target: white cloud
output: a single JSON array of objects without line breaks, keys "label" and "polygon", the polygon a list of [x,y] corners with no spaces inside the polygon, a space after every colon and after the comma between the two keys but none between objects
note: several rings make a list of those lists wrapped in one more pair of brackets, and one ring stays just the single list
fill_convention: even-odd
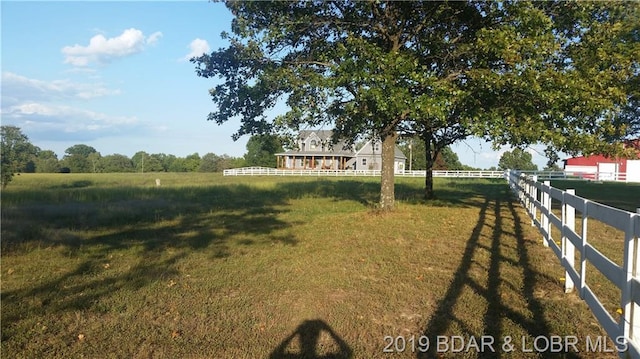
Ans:
[{"label": "white cloud", "polygon": [[147,37],[139,29],[131,28],[124,31],[121,35],[111,38],[107,38],[101,34],[96,35],[91,38],[87,46],[83,46],[78,44],[71,46],[66,46],[61,50],[65,57],[65,62],[75,66],[87,66],[91,63],[96,63],[103,64],[108,63],[115,59],[131,55],[143,51],[146,45],[152,45],[156,43],[163,34],[160,32],[156,32]]},{"label": "white cloud", "polygon": [[90,140],[106,136],[119,134],[137,128],[141,125],[136,117],[126,116],[115,116],[102,113],[64,105],[48,104],[33,102],[29,102],[1,109],[3,120],[19,127],[32,137],[37,139],[41,138],[62,140],[72,138],[82,140]]},{"label": "white cloud", "polygon": [[81,99],[85,100],[95,98],[119,94],[120,90],[112,90],[99,83],[78,83],[65,79],[61,80],[45,81],[29,78],[10,72],[2,72],[2,79],[3,107],[8,103],[4,100],[9,100],[14,104],[29,100],[46,101],[50,101],[64,99]]},{"label": "white cloud", "polygon": [[198,57],[210,51],[210,47],[207,41],[199,38],[195,38],[188,46],[190,52],[181,59],[187,61],[194,57]]},{"label": "white cloud", "polygon": [[155,45],[163,35],[161,32],[155,32],[148,37],[146,41],[148,45]]},{"label": "white cloud", "polygon": [[2,72],[2,98],[0,110],[3,124],[11,124],[19,127],[33,140],[49,140],[60,141],[69,140],[84,141],[145,130],[145,124],[141,123],[135,116],[123,116],[108,114],[78,107],[90,104],[90,100],[101,97],[119,94],[119,90],[112,90],[99,83],[80,83],[67,80],[61,80],[45,81],[26,77],[10,72]]}]

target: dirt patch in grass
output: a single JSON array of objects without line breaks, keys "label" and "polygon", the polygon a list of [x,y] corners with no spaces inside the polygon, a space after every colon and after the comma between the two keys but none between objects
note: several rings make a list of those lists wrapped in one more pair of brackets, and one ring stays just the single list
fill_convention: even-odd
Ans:
[{"label": "dirt patch in grass", "polygon": [[[397,179],[398,210],[382,215],[370,210],[379,190],[378,179],[235,178],[202,178],[195,174],[191,177],[163,177],[161,189],[136,184],[140,179],[125,176],[121,187],[113,176],[74,177],[72,181],[88,181],[83,187],[53,183],[49,189],[36,184],[45,177],[21,176],[3,193],[2,312],[2,354],[7,357],[252,358],[315,358],[556,357],[557,353],[528,351],[536,337],[576,336],[579,353],[563,353],[564,357],[617,357],[616,353],[584,353],[586,339],[605,335],[583,302],[573,293],[563,294],[562,272],[553,253],[542,242],[502,180],[436,180],[437,201],[421,201],[421,179]],[[437,350],[437,338],[494,338],[496,352],[469,350]],[[507,353],[501,346],[506,338],[514,340],[515,349]],[[425,337],[430,340],[429,351],[421,352]],[[40,202],[28,191],[40,191]],[[77,208],[92,215],[78,217]],[[66,191],[65,196],[47,191]],[[39,216],[28,215],[35,207]]]}]

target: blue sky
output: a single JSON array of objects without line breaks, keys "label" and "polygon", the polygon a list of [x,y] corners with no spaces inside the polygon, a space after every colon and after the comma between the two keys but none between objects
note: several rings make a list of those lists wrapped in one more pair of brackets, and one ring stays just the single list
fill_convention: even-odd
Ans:
[{"label": "blue sky", "polygon": [[[53,150],[61,159],[66,149],[76,144],[85,144],[93,147],[103,155],[119,153],[130,157],[138,151],[172,154],[181,157],[197,152],[201,155],[211,153],[241,156],[245,153],[246,136],[234,142],[230,137],[239,127],[239,121],[231,121],[221,126],[206,120],[206,116],[214,108],[208,93],[217,80],[197,77],[189,57],[227,46],[220,36],[221,32],[230,30],[232,16],[223,4],[204,1],[175,2],[19,2],[1,1],[2,70],[1,103],[2,124],[19,126],[35,145],[46,150]],[[496,166],[501,153],[510,148],[493,151],[488,143],[474,139],[451,146],[464,164],[482,168]],[[541,168],[546,164],[546,158],[531,150],[535,163]]]}]

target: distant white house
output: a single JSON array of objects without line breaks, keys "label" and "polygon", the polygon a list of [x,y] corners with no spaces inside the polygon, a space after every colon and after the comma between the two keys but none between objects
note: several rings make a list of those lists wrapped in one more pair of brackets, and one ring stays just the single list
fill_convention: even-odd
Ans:
[{"label": "distant white house", "polygon": [[[329,170],[380,170],[382,163],[381,151],[382,145],[381,141],[368,141],[357,151],[353,145],[347,146],[345,141],[341,140],[334,144],[332,142],[332,130],[304,130],[299,133],[296,144],[296,148],[285,152],[275,154],[277,158],[277,168],[284,169]],[[406,157],[396,145],[394,160],[394,166],[395,172],[403,172],[405,168]]]}]

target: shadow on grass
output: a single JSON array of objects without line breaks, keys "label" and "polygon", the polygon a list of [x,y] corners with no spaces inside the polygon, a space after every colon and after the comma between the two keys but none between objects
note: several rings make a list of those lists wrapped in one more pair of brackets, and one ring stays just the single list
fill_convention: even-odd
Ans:
[{"label": "shadow on grass", "polygon": [[[96,189],[97,193],[91,193],[91,189],[82,188],[82,198],[100,197],[106,200],[47,202],[2,207],[2,256],[15,256],[26,262],[36,260],[30,254],[33,250],[58,248],[52,254],[61,257],[60,262],[44,261],[39,269],[42,280],[23,288],[2,291],[2,341],[17,334],[9,328],[29,313],[28,317],[90,309],[99,312],[100,299],[124,289],[132,291],[181,275],[180,262],[186,257],[196,253],[208,256],[212,261],[232,255],[234,247],[282,244],[292,246],[297,244],[297,238],[285,229],[297,223],[281,219],[280,215],[291,210],[285,198],[274,195],[272,191],[243,185],[188,188],[146,189]],[[127,257],[123,271],[105,271],[114,254]],[[137,193],[134,198],[130,198],[131,193]]]},{"label": "shadow on grass", "polygon": [[321,320],[307,320],[297,327],[295,331],[281,342],[280,345],[271,352],[269,359],[347,359],[352,358],[353,354],[352,350],[346,342],[339,336],[338,336],[328,324]]},{"label": "shadow on grass", "polygon": [[[480,336],[486,336],[495,343],[490,347],[479,347],[482,352],[476,353],[478,357],[487,358],[510,357],[502,350],[503,338],[513,335],[505,330],[504,323],[508,321],[514,323],[532,337],[542,336],[548,338],[552,333],[544,314],[544,307],[534,292],[538,278],[542,275],[533,269],[521,225],[521,219],[508,195],[507,189],[503,187],[486,192],[477,223],[468,240],[459,265],[444,296],[438,303],[435,311],[426,325],[422,335],[428,337],[433,344],[437,336],[463,335],[467,344],[472,335],[480,343]],[[485,311],[482,315],[483,330],[479,335],[476,328],[471,328],[459,314],[463,304],[459,303],[467,286],[475,295],[479,295],[487,304]],[[487,280],[484,284],[472,275],[472,266],[477,263],[476,255],[486,250],[489,254],[487,269]],[[502,295],[506,288],[514,291],[526,301],[526,308],[513,308]],[[503,273],[505,267],[519,268],[523,286],[514,286]],[[505,234],[514,236],[516,240],[517,261],[502,253],[513,244],[506,242]],[[430,346],[428,352],[416,354],[418,358],[441,358],[443,353],[438,353],[435,344]],[[503,209],[514,219],[513,232],[509,233],[502,214]],[[485,227],[491,229],[490,246],[483,243],[483,233]],[[452,324],[457,325],[464,333],[450,333]],[[576,353],[562,353],[562,358],[578,358]],[[523,314],[521,309],[526,309],[531,315]]]},{"label": "shadow on grass", "polygon": [[[436,190],[436,199],[424,200],[424,183],[418,178],[396,178],[395,187],[395,197],[398,202],[410,204],[427,204],[431,206],[454,207],[473,207],[480,206],[479,196],[483,193],[504,187],[506,183],[501,179],[448,179],[439,184]],[[307,197],[313,197],[332,198],[337,201],[347,200],[357,202],[367,207],[375,207],[380,200],[380,185],[379,180],[367,179],[348,179],[332,180],[322,179],[312,182],[286,182],[278,183],[275,190],[282,196],[289,199]]]},{"label": "shadow on grass", "polygon": [[[289,181],[277,182],[270,189],[248,184],[213,185],[208,187],[160,188],[100,188],[81,180],[66,188],[29,189],[29,197],[43,200],[21,203],[16,192],[3,193],[2,228],[2,256],[24,255],[25,261],[32,261],[28,253],[36,249],[61,248],[74,265],[68,270],[61,270],[64,266],[54,263],[42,268],[44,280],[23,288],[2,291],[2,341],[16,334],[10,327],[29,313],[28,317],[90,309],[96,311],[100,299],[124,289],[133,291],[180,274],[179,262],[196,251],[213,261],[232,256],[236,247],[280,244],[294,247],[299,241],[288,229],[299,224],[282,217],[293,210],[291,200],[309,197],[358,202],[366,207],[373,206],[379,199],[379,181],[358,179],[320,180],[309,182]],[[438,191],[438,206],[477,206],[479,194],[496,186],[506,187],[503,182],[467,183],[463,181],[450,181]],[[420,181],[400,181],[395,185],[398,201],[413,204],[423,203]],[[124,272],[103,274],[112,253],[122,251],[133,260]],[[300,326],[295,334],[308,339],[314,333],[327,330],[328,326],[316,320]],[[342,357],[350,357],[350,350],[344,350]]]}]

